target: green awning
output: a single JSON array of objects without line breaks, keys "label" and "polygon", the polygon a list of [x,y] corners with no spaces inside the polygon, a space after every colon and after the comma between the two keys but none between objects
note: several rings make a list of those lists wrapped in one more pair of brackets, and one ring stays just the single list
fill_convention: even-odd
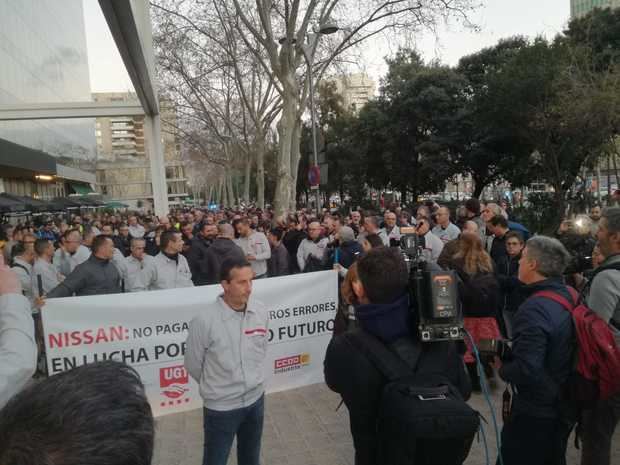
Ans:
[{"label": "green awning", "polygon": [[106,208],[126,208],[129,206],[126,204],[124,204],[120,202],[113,201],[111,202],[107,202],[105,205]]},{"label": "green awning", "polygon": [[90,186],[91,185],[70,183],[70,186],[74,193],[80,195],[87,195],[95,192],[94,191]]}]

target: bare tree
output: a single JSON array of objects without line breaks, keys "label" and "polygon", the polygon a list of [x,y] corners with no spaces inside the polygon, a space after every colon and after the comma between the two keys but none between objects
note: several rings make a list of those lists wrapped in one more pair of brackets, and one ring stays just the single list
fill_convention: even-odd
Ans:
[{"label": "bare tree", "polygon": [[[382,33],[407,34],[425,29],[434,30],[439,19],[455,15],[465,18],[476,0],[202,0],[187,1],[181,0],[159,0],[154,4],[159,10],[184,21],[184,30],[199,30],[215,44],[225,43],[226,50],[243,50],[242,56],[252,53],[254,66],[259,68],[279,97],[278,105],[271,107],[281,111],[277,124],[278,138],[277,183],[274,202],[277,215],[294,207],[296,196],[296,181],[300,157],[301,121],[308,99],[308,77],[306,59],[314,65],[310,71],[318,82],[335,62],[346,58],[351,51],[369,39]],[[240,62],[237,56],[228,53],[218,59],[211,60],[203,71],[212,73],[215,67],[233,65]],[[340,33],[327,36],[322,41],[316,40],[323,27],[333,21],[339,25]],[[203,49],[205,53],[214,58],[215,49]],[[179,41],[177,47],[190,46],[186,41]]]}]

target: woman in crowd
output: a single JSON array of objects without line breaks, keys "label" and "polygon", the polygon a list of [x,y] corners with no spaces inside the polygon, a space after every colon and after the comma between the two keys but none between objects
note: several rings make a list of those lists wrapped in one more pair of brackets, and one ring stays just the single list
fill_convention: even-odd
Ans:
[{"label": "woman in crowd", "polygon": [[[459,296],[464,317],[464,326],[477,345],[481,339],[500,339],[501,335],[497,319],[500,306],[500,288],[494,272],[493,263],[489,254],[484,250],[477,234],[464,233],[459,237],[460,245],[459,249],[448,263],[448,267],[456,272],[459,277]],[[472,385],[475,390],[480,390],[480,384],[475,357],[472,352],[469,337],[466,337],[467,350],[464,359],[472,380]],[[483,360],[486,376],[492,376],[493,372],[488,360]]]}]

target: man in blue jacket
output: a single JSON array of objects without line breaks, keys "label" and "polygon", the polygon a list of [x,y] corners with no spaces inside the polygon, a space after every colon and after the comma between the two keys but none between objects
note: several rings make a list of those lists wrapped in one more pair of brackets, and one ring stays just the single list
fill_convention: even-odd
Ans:
[{"label": "man in blue jacket", "polygon": [[565,419],[564,411],[560,398],[560,390],[571,372],[574,346],[574,330],[571,314],[558,303],[546,297],[535,295],[541,291],[552,291],[571,301],[571,297],[561,277],[569,261],[569,254],[558,240],[543,236],[536,236],[528,240],[519,263],[519,280],[525,285],[523,291],[527,298],[517,311],[514,318],[512,354],[504,361],[499,370],[501,378],[516,388],[511,413],[502,430],[502,452],[504,465],[555,465],[565,464],[566,445],[571,426]]}]

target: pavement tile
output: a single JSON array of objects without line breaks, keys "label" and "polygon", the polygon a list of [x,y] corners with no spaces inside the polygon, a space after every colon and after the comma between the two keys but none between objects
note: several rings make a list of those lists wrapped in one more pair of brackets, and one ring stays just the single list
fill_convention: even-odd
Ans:
[{"label": "pavement tile", "polygon": [[[267,395],[266,411],[262,451],[262,465],[354,465],[354,450],[349,428],[348,412],[344,406],[335,411],[341,399],[323,384],[318,384],[299,389]],[[202,460],[203,435],[201,409],[191,412],[160,417],[156,420],[156,429],[154,465],[200,465]],[[488,407],[483,397],[475,393],[470,401],[471,405],[482,413],[489,423],[485,425],[489,451],[489,463],[495,463],[496,457],[495,437]],[[482,465],[486,463],[485,452],[482,442],[475,441],[465,465]],[[501,400],[502,386],[492,390],[492,403],[501,426]],[[618,429],[613,441],[612,464],[620,463],[620,429]],[[579,451],[575,450],[571,437],[567,452],[567,464],[579,464]],[[236,445],[233,445],[228,465],[236,465]]]}]

